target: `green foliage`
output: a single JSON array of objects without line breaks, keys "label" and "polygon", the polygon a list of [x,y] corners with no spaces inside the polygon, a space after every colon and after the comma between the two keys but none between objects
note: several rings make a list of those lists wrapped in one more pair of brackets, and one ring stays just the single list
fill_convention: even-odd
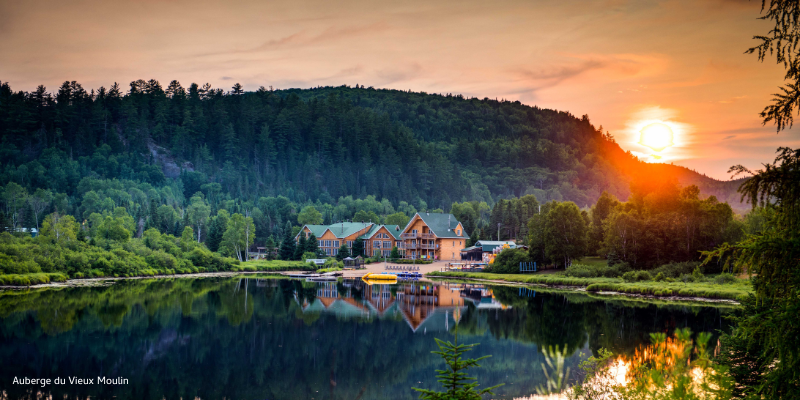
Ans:
[{"label": "green foliage", "polygon": [[630,271],[623,274],[622,277],[626,282],[635,282],[648,281],[652,280],[652,277],[648,271]]},{"label": "green foliage", "polygon": [[408,223],[410,221],[410,217],[401,211],[385,216],[385,224],[390,225],[397,225],[401,227],[401,229],[405,227]]},{"label": "green foliage", "polygon": [[[650,333],[651,345],[638,350],[628,365],[630,369],[626,374],[627,382],[622,384],[615,375],[620,372],[613,370],[620,365],[610,361],[612,353],[604,349],[599,350],[599,357],[591,357],[580,365],[584,375],[580,382],[565,392],[571,399],[644,400],[704,400],[708,399],[723,400],[731,399],[734,385],[727,367],[712,361],[708,352],[708,346],[712,335],[704,332],[697,334],[696,343],[692,341],[691,329],[676,329],[674,338],[669,338],[663,333]],[[547,382],[553,386],[554,379],[550,378]]]},{"label": "green foliage", "polygon": [[722,243],[740,241],[744,233],[742,223],[734,219],[733,210],[727,203],[720,203],[714,195],[701,200],[699,187],[693,185],[681,188],[673,181],[656,182],[645,179],[631,183],[632,192],[627,202],[621,203],[610,197],[602,197],[593,210],[590,246],[595,246],[600,253],[628,263],[635,269],[649,269],[663,264],[696,260],[701,251],[709,250]]},{"label": "green foliage", "polygon": [[351,256],[350,254],[350,250],[347,246],[346,242],[342,241],[340,248],[338,250],[337,254],[335,258],[340,261],[346,258]]},{"label": "green foliage", "polygon": [[490,267],[490,272],[495,273],[506,274],[519,273],[519,267],[521,262],[528,262],[530,261],[528,253],[525,251],[517,249],[505,249],[498,254]]},{"label": "green foliage", "polygon": [[323,223],[323,217],[321,213],[313,206],[310,205],[303,208],[299,214],[298,212],[297,221],[301,226],[306,225],[319,225]]},{"label": "green foliage", "polygon": [[353,244],[352,248],[350,252],[352,257],[356,257],[364,254],[364,241],[363,239],[359,237],[353,243]]},{"label": "green foliage", "polygon": [[446,341],[434,338],[440,350],[431,352],[440,356],[444,361],[448,369],[444,370],[436,370],[438,382],[442,385],[444,391],[439,392],[425,389],[412,388],[421,393],[419,399],[433,400],[479,400],[485,395],[494,395],[492,390],[503,385],[502,384],[482,389],[476,390],[479,385],[474,377],[469,377],[465,371],[470,368],[480,367],[479,361],[491,357],[485,356],[476,359],[464,358],[463,354],[479,344],[464,345],[458,343],[457,327],[454,342]]},{"label": "green foliage", "polygon": [[240,262],[246,260],[248,250],[255,238],[255,226],[251,217],[245,217],[238,213],[234,213],[228,220],[227,227],[222,239],[221,248],[225,254],[237,257]]},{"label": "green foliage", "polygon": [[[741,166],[732,167],[732,172],[753,174],[740,187],[741,194],[755,207],[759,206],[769,209],[768,216],[760,232],[749,236],[739,243],[723,245],[711,252],[705,253],[704,265],[723,263],[723,270],[746,271],[757,276],[752,280],[755,297],[744,302],[744,312],[737,316],[737,330],[726,340],[729,349],[740,358],[759,361],[745,365],[738,365],[737,359],[729,358],[731,368],[738,368],[737,378],[748,374],[758,377],[756,384],[745,388],[745,395],[768,398],[800,398],[800,354],[796,351],[800,346],[800,327],[796,322],[800,309],[800,272],[797,261],[800,257],[800,151],[780,147],[775,162],[754,173]],[[742,381],[737,379],[737,384],[742,385]]]},{"label": "green foliage", "polygon": [[617,278],[606,278],[602,277],[590,278],[571,277],[561,274],[506,274],[434,271],[425,275],[432,277],[479,279],[483,280],[502,281],[513,283],[528,283],[560,287],[565,286],[585,287],[589,292],[608,291],[630,294],[657,296],[691,297],[715,299],[726,299],[740,301],[753,292],[750,282],[746,280],[738,279],[730,284],[720,285],[702,282],[698,283],[660,282],[648,281],[626,282]]},{"label": "green foliage", "polygon": [[400,256],[399,249],[395,246],[393,246],[390,255],[391,260],[392,259],[396,259],[400,258]]},{"label": "green foliage", "polygon": [[62,273],[33,273],[29,274],[14,274],[0,275],[0,286],[26,286],[42,284],[47,284],[53,282],[64,282],[67,280],[67,276]]},{"label": "green foliage", "polygon": [[103,247],[76,240],[55,241],[47,237],[32,238],[28,236],[16,237],[6,233],[0,234],[0,275],[11,274],[59,273],[74,278],[105,276],[147,276],[159,274],[188,273],[200,268],[210,271],[228,271],[239,262],[222,257],[197,244],[189,251],[184,251],[180,245],[180,240],[171,235],[162,234],[153,228],[146,230],[140,239],[134,238],[123,242],[117,241],[106,241]]}]

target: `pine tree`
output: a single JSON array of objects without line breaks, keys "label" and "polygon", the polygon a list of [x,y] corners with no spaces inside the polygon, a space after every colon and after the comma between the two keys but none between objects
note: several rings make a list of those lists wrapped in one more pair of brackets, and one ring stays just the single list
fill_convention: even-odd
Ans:
[{"label": "pine tree", "polygon": [[294,239],[291,235],[291,229],[286,229],[284,237],[280,249],[280,253],[279,255],[281,260],[290,260],[294,259],[296,245]]},{"label": "pine tree", "polygon": [[479,385],[475,378],[467,376],[466,370],[473,367],[480,367],[479,361],[492,357],[488,355],[474,359],[466,359],[462,357],[464,353],[473,349],[477,344],[464,345],[458,343],[458,335],[456,326],[455,340],[453,343],[434,338],[440,350],[431,352],[439,355],[444,361],[448,369],[442,370],[436,370],[438,381],[446,391],[440,392],[425,389],[411,388],[421,393],[419,398],[429,400],[480,400],[484,394],[494,395],[492,390],[503,385],[501,384],[482,389],[476,390]]},{"label": "pine tree", "polygon": [[364,254],[364,241],[363,239],[359,237],[354,241],[351,253],[353,257],[359,256],[363,256]]},{"label": "pine tree", "polygon": [[276,244],[273,236],[271,235],[270,235],[267,240],[265,244],[267,256],[268,261],[273,259],[273,252],[276,246]]},{"label": "pine tree", "polygon": [[305,245],[305,252],[311,252],[315,254],[318,254],[318,241],[314,233],[311,233]]},{"label": "pine tree", "polygon": [[336,259],[340,261],[344,259],[345,258],[350,257],[350,252],[348,247],[347,246],[346,242],[342,241],[342,245],[340,247],[336,256]]},{"label": "pine tree", "polygon": [[301,260],[307,245],[307,241],[305,235],[301,232],[299,236],[299,240],[295,248],[294,257],[295,260]]}]

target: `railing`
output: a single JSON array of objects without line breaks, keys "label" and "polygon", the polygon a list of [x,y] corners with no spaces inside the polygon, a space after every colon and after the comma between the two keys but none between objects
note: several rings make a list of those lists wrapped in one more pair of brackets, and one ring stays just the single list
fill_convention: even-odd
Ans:
[{"label": "railing", "polygon": [[439,248],[437,247],[439,246],[432,244],[423,244],[418,246],[422,249],[428,249],[430,250]]},{"label": "railing", "polygon": [[414,249],[419,248],[420,245],[417,243],[405,243],[402,248],[407,249]]},{"label": "railing", "polygon": [[401,239],[434,239],[435,235],[431,233],[402,233],[401,235]]}]

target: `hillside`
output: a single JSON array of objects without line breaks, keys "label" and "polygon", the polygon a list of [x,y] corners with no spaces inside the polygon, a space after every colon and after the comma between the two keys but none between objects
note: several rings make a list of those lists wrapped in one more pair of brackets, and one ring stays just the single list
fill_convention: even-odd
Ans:
[{"label": "hillside", "polygon": [[630,181],[642,174],[698,184],[703,192],[730,200],[737,184],[716,181],[679,166],[644,163],[624,151],[585,116],[578,118],[569,113],[527,106],[517,102],[356,87],[244,91],[237,85],[230,91],[193,84],[184,89],[176,80],[164,87],[155,80],[132,82],[126,91],[118,85],[88,91],[76,82],[66,82],[52,95],[43,87],[33,92],[14,92],[7,83],[0,84],[0,185],[15,181],[31,193],[37,188],[47,188],[62,195],[61,201],[76,208],[82,206],[84,195],[105,180],[137,181],[145,203],[153,200],[148,188],[162,193],[157,200],[162,204],[184,204],[198,190],[216,201],[250,201],[279,195],[299,204],[310,202],[335,203],[342,197],[387,199],[395,208],[405,201],[419,209],[448,208],[453,201],[479,200],[492,204],[498,199],[533,194],[540,200],[573,200],[581,206],[592,205],[604,189],[622,199],[628,198]]}]

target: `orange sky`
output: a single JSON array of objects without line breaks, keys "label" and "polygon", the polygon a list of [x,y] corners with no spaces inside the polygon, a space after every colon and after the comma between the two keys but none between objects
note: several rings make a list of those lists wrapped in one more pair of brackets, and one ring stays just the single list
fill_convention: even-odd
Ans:
[{"label": "orange sky", "polygon": [[63,80],[77,80],[88,89],[119,82],[125,87],[130,80],[155,78],[165,84],[175,78],[184,85],[207,82],[227,90],[237,81],[251,91],[262,85],[283,88],[349,84],[516,100],[532,105],[569,111],[577,116],[588,114],[595,125],[602,125],[624,147],[651,159],[649,150],[637,144],[637,131],[648,121],[664,121],[675,130],[675,145],[660,154],[662,161],[684,165],[719,179],[728,179],[727,168],[740,162],[752,168],[773,159],[776,146],[800,147],[797,129],[776,134],[772,126],[762,127],[758,115],[782,81],[783,69],[772,62],[759,63],[753,55],[742,54],[753,42],[752,35],[766,33],[770,23],[758,20],[760,1],[733,0],[675,1],[554,1],[296,1],[213,1],[201,0],[79,1],[0,0],[0,78],[17,90],[31,90],[41,83],[53,92]]}]

